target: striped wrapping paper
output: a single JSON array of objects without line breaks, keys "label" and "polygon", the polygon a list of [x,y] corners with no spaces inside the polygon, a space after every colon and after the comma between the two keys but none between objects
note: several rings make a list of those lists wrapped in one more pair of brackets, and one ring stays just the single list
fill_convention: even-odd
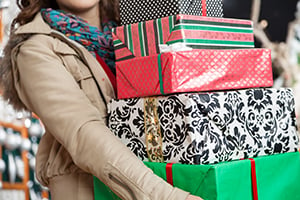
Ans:
[{"label": "striped wrapping paper", "polygon": [[206,49],[202,50],[194,49],[190,51],[170,52],[122,61],[116,63],[117,93],[119,99],[160,95],[175,93],[220,90],[228,90],[245,88],[264,87],[269,87],[273,85],[272,69],[271,62],[271,51],[268,49],[239,49],[217,50],[210,50]]},{"label": "striped wrapping paper", "polygon": [[221,49],[244,48],[254,48],[254,41],[252,21],[248,20],[232,19],[196,16],[188,15],[176,15],[149,21],[117,27],[118,28],[113,29],[113,36],[116,58],[117,61],[125,60],[130,58],[147,56],[161,53],[160,45],[172,45],[178,43],[183,43],[187,46],[196,49]]}]

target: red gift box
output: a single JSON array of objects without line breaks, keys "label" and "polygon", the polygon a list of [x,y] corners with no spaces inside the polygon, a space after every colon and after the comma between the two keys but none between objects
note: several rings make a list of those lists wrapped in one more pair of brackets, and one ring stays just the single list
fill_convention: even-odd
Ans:
[{"label": "red gift box", "polygon": [[170,52],[151,56],[136,58],[129,60],[121,61],[116,63],[117,79],[117,90],[119,99],[126,98],[141,97],[167,94],[185,92],[197,92],[202,91],[225,90],[261,87],[269,87],[273,85],[271,58],[271,51],[268,49],[242,49],[220,50],[195,50],[178,52]]}]

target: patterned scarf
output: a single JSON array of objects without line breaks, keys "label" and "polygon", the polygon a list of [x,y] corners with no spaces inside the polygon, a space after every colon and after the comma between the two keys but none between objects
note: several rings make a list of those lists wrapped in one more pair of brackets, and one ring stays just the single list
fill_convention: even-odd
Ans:
[{"label": "patterned scarf", "polygon": [[115,57],[111,29],[117,26],[116,22],[111,21],[105,22],[107,23],[102,23],[103,30],[102,32],[96,27],[91,26],[84,20],[72,14],[59,10],[54,10],[50,8],[45,9],[41,9],[41,13],[45,22],[52,28],[62,33],[71,39],[81,44],[91,53],[96,57],[96,54],[103,59],[113,73],[115,75]]}]

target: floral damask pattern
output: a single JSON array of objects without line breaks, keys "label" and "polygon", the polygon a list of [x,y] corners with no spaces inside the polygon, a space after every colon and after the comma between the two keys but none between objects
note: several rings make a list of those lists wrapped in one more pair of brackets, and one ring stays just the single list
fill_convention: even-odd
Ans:
[{"label": "floral damask pattern", "polygon": [[[220,92],[200,93],[186,93],[174,95],[156,97],[157,105],[157,110],[162,140],[162,147],[163,160],[166,162],[177,162],[189,164],[210,164],[244,158],[255,157],[264,155],[296,151],[299,146],[299,140],[296,126],[293,95],[291,89],[258,88],[252,89]],[[109,127],[115,135],[119,137],[123,143],[127,145],[138,157],[144,161],[148,161],[149,159],[147,154],[144,118],[144,101],[148,98],[137,98],[133,99],[113,100],[109,105]]]}]

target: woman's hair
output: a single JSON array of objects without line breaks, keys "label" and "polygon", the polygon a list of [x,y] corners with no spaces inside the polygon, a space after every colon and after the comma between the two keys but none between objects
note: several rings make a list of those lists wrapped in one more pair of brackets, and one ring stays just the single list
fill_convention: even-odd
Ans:
[{"label": "woman's hair", "polygon": [[58,7],[56,1],[50,0],[16,0],[17,4],[17,5],[20,9],[20,11],[16,18],[14,20],[12,24],[12,29],[14,28],[16,24],[21,25],[25,24],[33,20],[34,16],[42,9],[40,8],[50,8],[57,9]]},{"label": "woman's hair", "polygon": [[104,19],[113,20],[119,24],[120,23],[119,8],[119,0],[100,0],[101,15],[102,19]]},{"label": "woman's hair", "polygon": [[[17,4],[20,9],[20,12],[14,20],[12,24],[12,30],[13,30],[16,24],[21,25],[25,24],[33,20],[34,16],[43,8],[47,8],[58,9],[58,6],[55,0],[16,0]],[[119,0],[100,0],[101,16],[102,17],[107,19],[117,21],[115,22],[119,23]]]}]

